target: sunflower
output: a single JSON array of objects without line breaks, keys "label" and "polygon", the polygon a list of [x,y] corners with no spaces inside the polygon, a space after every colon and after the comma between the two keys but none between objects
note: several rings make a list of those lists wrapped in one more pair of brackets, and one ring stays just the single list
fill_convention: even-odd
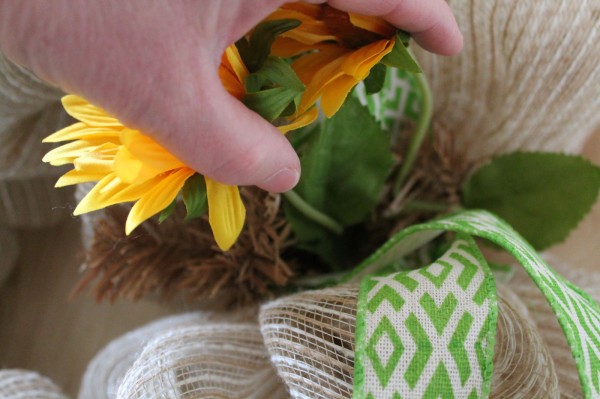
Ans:
[{"label": "sunflower", "polygon": [[292,63],[292,67],[306,87],[299,108],[299,112],[309,109],[320,97],[321,107],[326,116],[330,117],[338,111],[352,88],[369,75],[371,69],[393,50],[396,38],[396,29],[381,18],[362,16],[341,11],[327,5],[314,5],[302,3],[291,3],[281,7],[267,18],[267,20],[286,19],[295,19],[301,22],[300,26],[282,34],[273,45],[273,54],[283,57],[300,56]]},{"label": "sunflower", "polygon": [[[129,128],[100,108],[75,95],[68,95],[62,98],[63,106],[70,115],[80,121],[47,137],[44,142],[56,142],[71,141],[47,153],[43,161],[55,165],[73,164],[73,169],[62,176],[56,183],[57,187],[96,181],[98,182],[73,211],[76,215],[100,209],[117,203],[135,202],[127,218],[125,229],[128,235],[144,221],[168,207],[175,199],[187,180],[196,173],[150,137],[137,130]],[[237,187],[220,183],[205,176],[209,221],[217,244],[223,250],[229,249],[237,239],[245,221],[245,209]],[[219,75],[226,90],[238,99],[244,95],[243,82],[248,73],[235,47],[231,46],[225,52],[219,71]]]}]

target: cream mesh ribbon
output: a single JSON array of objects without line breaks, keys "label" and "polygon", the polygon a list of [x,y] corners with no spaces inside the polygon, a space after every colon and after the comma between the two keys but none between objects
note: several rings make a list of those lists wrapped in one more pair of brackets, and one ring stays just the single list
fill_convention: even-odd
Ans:
[{"label": "cream mesh ribbon", "polygon": [[11,369],[0,370],[0,398],[7,399],[68,399],[56,385],[49,379],[34,372],[23,370]]},{"label": "cream mesh ribbon", "polygon": [[287,397],[287,390],[273,369],[256,321],[252,322],[230,322],[222,321],[171,329],[158,335],[148,342],[135,362],[125,375],[116,395],[118,399],[147,398],[235,398],[274,399]]}]

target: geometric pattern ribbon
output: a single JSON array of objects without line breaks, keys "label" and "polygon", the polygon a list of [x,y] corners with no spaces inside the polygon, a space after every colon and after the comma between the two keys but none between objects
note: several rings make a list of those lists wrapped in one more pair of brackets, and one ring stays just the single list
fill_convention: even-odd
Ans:
[{"label": "geometric pattern ribbon", "polygon": [[472,238],[465,236],[457,239],[442,257],[430,265],[416,270],[398,272],[389,275],[367,277],[362,282],[359,296],[356,339],[354,398],[480,398],[489,396],[492,377],[494,343],[496,331],[497,310],[496,291],[493,278],[482,256]]},{"label": "geometric pattern ribbon", "polygon": [[[399,259],[446,231],[451,231],[470,236],[487,239],[511,253],[523,267],[541,291],[552,308],[562,328],[576,363],[584,398],[589,399],[600,399],[600,307],[590,296],[555,272],[523,238],[505,222],[487,211],[467,210],[428,223],[412,226],[398,233],[360,265],[344,280],[357,282],[368,276],[376,275],[378,271],[397,263]],[[364,370],[366,356],[361,352],[356,354],[355,370]],[[365,308],[358,308],[357,323],[361,320],[369,320]],[[356,384],[362,384],[360,374],[355,381],[355,390],[361,395]],[[460,374],[459,369],[448,370],[449,374]],[[365,347],[357,340],[357,348],[364,351]],[[373,393],[371,398],[380,399]],[[456,396],[437,396],[442,398]],[[357,324],[357,329],[364,328]],[[428,397],[423,395],[411,397]],[[361,398],[366,396],[355,396]]]}]

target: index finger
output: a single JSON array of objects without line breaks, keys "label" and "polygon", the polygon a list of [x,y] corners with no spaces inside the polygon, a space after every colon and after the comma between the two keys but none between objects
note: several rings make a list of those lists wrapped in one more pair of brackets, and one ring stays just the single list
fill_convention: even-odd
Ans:
[{"label": "index finger", "polygon": [[395,26],[410,33],[417,43],[429,51],[443,55],[454,55],[461,51],[463,44],[463,38],[452,12],[445,0],[372,0],[368,1],[360,0],[328,0],[330,5],[341,10],[369,16],[380,16]]}]

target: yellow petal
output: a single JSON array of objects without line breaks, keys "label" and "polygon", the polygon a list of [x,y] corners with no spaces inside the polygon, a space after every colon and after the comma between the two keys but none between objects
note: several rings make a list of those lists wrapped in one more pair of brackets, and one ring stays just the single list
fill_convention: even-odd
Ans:
[{"label": "yellow petal", "polygon": [[120,127],[123,125],[115,118],[106,113],[103,109],[91,104],[81,97],[74,95],[67,95],[62,98],[62,103],[67,113],[76,119],[89,125],[97,127],[104,126]]},{"label": "yellow petal", "polygon": [[[305,92],[303,93],[299,107],[299,112],[304,112],[314,104],[320,96],[324,87],[332,81],[343,75],[341,68],[344,59],[344,55],[348,51],[341,53],[336,50],[311,54],[301,57],[297,65],[293,65],[294,70],[297,70],[298,75],[307,86]],[[301,60],[306,57],[310,59],[306,61]]]},{"label": "yellow petal", "polygon": [[45,138],[42,142],[58,142],[97,137],[101,137],[118,138],[120,130],[120,128],[114,127],[90,127],[84,123],[80,122],[71,125],[60,130]]},{"label": "yellow petal", "polygon": [[300,21],[301,25],[299,27],[283,33],[281,36],[293,39],[302,43],[310,45],[327,41],[338,41],[337,37],[331,33],[323,21],[314,17],[295,10],[281,8],[274,12],[265,19],[266,21],[284,19],[294,19]]},{"label": "yellow petal", "polygon": [[223,251],[228,250],[236,241],[244,225],[246,211],[240,196],[237,186],[231,186],[220,183],[205,177],[208,203],[209,221],[213,234],[218,245]]},{"label": "yellow petal", "polygon": [[366,78],[373,67],[375,65],[386,55],[393,50],[393,40],[385,40],[377,41],[355,50],[345,58],[341,68],[346,74],[354,76],[357,80],[362,80]]},{"label": "yellow petal", "polygon": [[151,165],[145,164],[138,159],[125,147],[121,147],[116,156],[114,164],[114,171],[120,179],[126,183],[133,184],[141,184],[153,178],[161,173],[166,171],[151,167]]},{"label": "yellow petal", "polygon": [[349,13],[350,22],[355,26],[378,34],[384,37],[389,38],[395,35],[396,28],[383,19],[378,17],[370,16],[365,16],[353,13]]},{"label": "yellow petal", "polygon": [[[85,213],[100,209],[112,205],[120,203],[136,201],[159,185],[163,179],[168,178],[169,175],[160,175],[141,184],[129,184],[122,181],[115,173],[111,173],[100,180],[82,200],[78,205],[74,211],[74,215]],[[194,173],[191,169],[186,169],[190,175]]]},{"label": "yellow petal", "polygon": [[234,72],[240,82],[244,82],[249,73],[248,69],[247,69],[242,60],[241,56],[238,51],[236,45],[231,45],[225,49],[225,58],[227,62]]},{"label": "yellow petal", "polygon": [[[103,137],[99,139],[94,138],[83,140],[79,140],[65,144],[48,152],[42,159],[43,162],[46,162],[56,166],[71,163],[78,158],[96,150],[100,146],[105,145],[109,139]],[[119,140],[117,138],[117,143],[111,143],[113,144],[117,144]]]},{"label": "yellow petal", "polygon": [[163,178],[154,185],[135,203],[130,212],[126,222],[126,234],[129,235],[139,224],[156,214],[160,212],[172,203],[183,186],[186,180],[195,173],[194,170],[189,169],[181,169],[165,175]]},{"label": "yellow petal", "polygon": [[310,109],[291,121],[292,122],[286,125],[278,126],[277,128],[280,132],[284,134],[288,132],[310,124],[315,121],[319,113],[317,107],[311,107]]},{"label": "yellow petal", "polygon": [[88,182],[99,181],[107,175],[104,173],[95,173],[84,172],[77,170],[71,170],[59,178],[56,183],[54,187],[63,187],[71,185],[84,183]]},{"label": "yellow petal", "polygon": [[166,171],[186,166],[172,154],[158,143],[151,138],[136,130],[126,128],[121,133],[120,138],[122,143],[132,155],[134,157],[144,164],[159,171]]},{"label": "yellow petal", "polygon": [[119,146],[111,143],[106,143],[99,146],[95,149],[73,160],[73,164],[75,169],[82,172],[97,174],[103,173],[105,175],[113,172],[115,159]]},{"label": "yellow petal", "polygon": [[[315,75],[324,73],[323,70],[328,65],[337,61],[339,63],[341,58],[348,54],[350,50],[334,45],[325,45],[320,47],[320,51],[304,55],[292,63],[292,67],[301,81],[308,86],[313,84]],[[342,72],[334,70],[338,67],[337,65],[330,69],[334,69],[328,73]]]},{"label": "yellow petal", "polygon": [[245,93],[245,88],[239,80],[234,71],[226,67],[222,64],[219,68],[218,72],[220,80],[224,87],[226,91],[236,98],[240,100],[244,97]]},{"label": "yellow petal", "polygon": [[353,87],[358,84],[360,80],[358,80],[351,76],[347,75],[342,75],[327,85],[323,90],[321,100],[321,106],[325,115],[329,118],[335,114],[343,104],[348,94]]},{"label": "yellow petal", "polygon": [[[123,197],[121,194],[129,185],[122,182],[113,172],[100,180],[81,201],[74,210],[73,214],[78,215],[100,209],[121,202],[129,202],[127,201],[122,201]],[[141,194],[130,198],[124,198],[130,201],[138,199]]]}]

